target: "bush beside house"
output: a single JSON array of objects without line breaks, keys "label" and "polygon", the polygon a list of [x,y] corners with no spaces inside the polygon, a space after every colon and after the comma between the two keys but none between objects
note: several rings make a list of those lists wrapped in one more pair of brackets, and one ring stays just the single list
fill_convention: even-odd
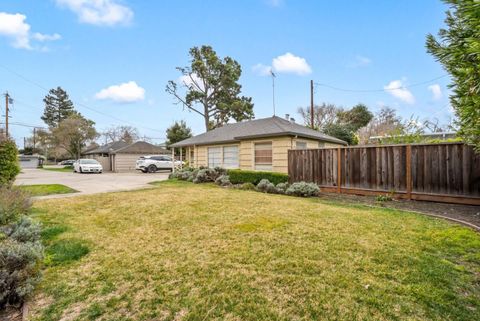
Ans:
[{"label": "bush beside house", "polygon": [[27,216],[31,206],[29,195],[19,189],[12,187],[12,183],[19,171],[17,156],[17,149],[14,143],[8,140],[0,142],[0,310],[9,305],[20,305],[28,294],[32,292],[34,285],[39,280],[40,264],[43,254],[43,249],[40,239],[40,226],[34,222]]},{"label": "bush beside house", "polygon": [[280,183],[284,183],[288,182],[288,176],[287,174],[272,172],[258,171],[240,170],[234,169],[236,170],[226,170],[230,178],[231,183],[234,184],[251,183],[255,185],[258,185],[262,179],[267,179],[272,183],[276,185]]},{"label": "bush beside house", "polygon": [[288,185],[288,175],[279,173],[236,170],[228,170],[218,167],[213,169],[209,168],[201,168],[197,169],[189,168],[185,168],[172,173],[169,178],[176,179],[198,183],[215,182],[217,185],[225,187],[233,187],[244,190],[255,190],[261,192],[275,194],[283,194],[304,197],[308,197],[317,196],[320,190],[316,184],[312,183],[300,182]]}]

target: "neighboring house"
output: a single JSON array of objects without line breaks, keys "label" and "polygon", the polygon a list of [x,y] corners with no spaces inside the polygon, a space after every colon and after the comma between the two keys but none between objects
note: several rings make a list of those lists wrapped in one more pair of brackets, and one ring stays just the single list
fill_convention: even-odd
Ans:
[{"label": "neighboring house", "polygon": [[21,169],[29,169],[36,168],[42,165],[43,165],[44,159],[45,159],[43,156],[39,155],[20,155],[18,156],[19,164]]},{"label": "neighboring house", "polygon": [[96,159],[98,161],[102,164],[104,171],[122,172],[135,171],[136,160],[141,156],[146,155],[163,155],[170,154],[170,151],[152,144],[142,141],[140,141],[130,144],[121,141],[110,143],[84,153],[84,157]]},{"label": "neighboring house", "polygon": [[203,166],[214,167],[219,166],[230,169],[237,168],[248,170],[262,170],[288,173],[288,149],[297,149],[331,147],[347,145],[344,141],[279,117],[274,117],[247,121],[226,125],[171,145],[172,148],[186,148],[185,159],[192,165],[196,167]]}]

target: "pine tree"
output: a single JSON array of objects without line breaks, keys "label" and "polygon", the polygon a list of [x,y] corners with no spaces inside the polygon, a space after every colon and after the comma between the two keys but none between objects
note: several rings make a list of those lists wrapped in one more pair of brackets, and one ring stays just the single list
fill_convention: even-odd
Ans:
[{"label": "pine tree", "polygon": [[41,118],[49,127],[56,128],[61,121],[66,119],[70,116],[76,114],[73,103],[69,98],[67,92],[60,87],[50,89],[49,93],[43,100],[45,104],[44,114]]}]

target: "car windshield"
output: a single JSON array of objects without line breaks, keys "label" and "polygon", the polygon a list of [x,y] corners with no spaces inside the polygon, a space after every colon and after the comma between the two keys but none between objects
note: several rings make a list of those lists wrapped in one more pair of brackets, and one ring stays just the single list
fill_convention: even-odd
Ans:
[{"label": "car windshield", "polygon": [[84,160],[80,160],[80,164],[96,164],[94,165],[100,164],[97,161],[92,159],[93,160],[87,159],[82,159]]}]

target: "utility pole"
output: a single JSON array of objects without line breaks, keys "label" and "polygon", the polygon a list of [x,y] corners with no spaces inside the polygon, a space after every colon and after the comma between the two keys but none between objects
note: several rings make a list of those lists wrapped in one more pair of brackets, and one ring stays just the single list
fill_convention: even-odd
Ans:
[{"label": "utility pole", "polygon": [[314,129],[314,84],[312,79],[310,82],[310,108],[311,124],[311,128]]},{"label": "utility pole", "polygon": [[36,127],[34,127],[33,130],[33,153],[35,152],[36,144]]},{"label": "utility pole", "polygon": [[6,138],[10,137],[9,136],[9,103],[10,97],[7,91],[5,94],[5,122]]}]

